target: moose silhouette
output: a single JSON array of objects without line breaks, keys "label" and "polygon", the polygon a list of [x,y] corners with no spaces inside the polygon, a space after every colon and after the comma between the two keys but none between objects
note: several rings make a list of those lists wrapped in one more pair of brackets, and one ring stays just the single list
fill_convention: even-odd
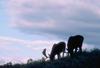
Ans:
[{"label": "moose silhouette", "polygon": [[[58,59],[61,57],[60,54],[63,53],[63,57],[64,56],[66,45],[66,43],[64,42],[60,42],[58,43],[53,45],[51,52],[49,56],[50,60],[54,60],[56,55],[57,55]],[[48,58],[46,54],[46,49],[44,49],[42,53],[46,58]]]},{"label": "moose silhouette", "polygon": [[79,47],[79,51],[82,52],[82,45],[84,38],[82,35],[76,35],[74,36],[70,36],[68,40],[67,46],[68,50],[67,48],[68,52],[68,54],[73,55],[74,51],[75,48],[75,54],[77,51]]},{"label": "moose silhouette", "polygon": [[52,50],[50,56],[50,60],[54,60],[56,54],[57,55],[59,60],[60,56],[61,58],[60,53],[63,52],[63,57],[64,55],[65,50],[66,46],[66,43],[64,42],[59,42],[58,44],[54,44],[52,48]]}]

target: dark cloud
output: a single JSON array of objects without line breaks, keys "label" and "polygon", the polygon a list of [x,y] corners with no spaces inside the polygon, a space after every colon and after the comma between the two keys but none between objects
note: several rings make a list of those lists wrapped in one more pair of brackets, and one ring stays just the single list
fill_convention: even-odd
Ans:
[{"label": "dark cloud", "polygon": [[[52,4],[52,3],[40,6],[42,5],[38,4],[36,8],[36,4],[34,9],[34,5],[30,5],[26,3],[24,4],[26,5],[21,5],[26,9],[32,9],[30,10],[34,12],[24,12],[19,15],[18,19],[19,19],[17,23],[16,23],[17,25],[16,28],[25,33],[32,34],[39,34],[39,35],[41,34],[45,36],[46,34],[46,36],[50,36],[50,37],[52,36],[56,38],[65,39],[67,40],[69,36],[79,34],[83,35],[85,38],[85,42],[87,43],[99,45],[100,44],[99,40],[100,36],[99,33],[100,35],[100,23],[99,25],[100,19],[100,15],[98,11],[100,11],[99,6],[89,1],[85,3],[85,1],[81,1],[74,3],[74,1],[72,0],[71,3],[72,1],[71,5],[69,2],[69,5],[58,4],[56,5]],[[21,22],[22,25],[19,25],[17,24],[20,20],[24,20],[26,22]],[[25,24],[25,23],[30,24],[31,22],[32,26],[28,27]]]}]

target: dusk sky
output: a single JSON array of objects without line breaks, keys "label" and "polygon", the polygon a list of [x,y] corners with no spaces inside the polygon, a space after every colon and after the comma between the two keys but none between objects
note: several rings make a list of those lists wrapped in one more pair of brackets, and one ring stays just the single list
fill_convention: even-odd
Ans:
[{"label": "dusk sky", "polygon": [[18,62],[20,63],[25,62],[28,60],[26,59],[32,58],[33,60],[37,60],[42,58],[42,50],[45,48],[47,48],[47,53],[50,53],[51,48],[54,43],[59,43],[57,42],[63,41],[67,43],[69,36],[77,35],[78,34],[83,35],[85,39],[84,40],[83,49],[85,49],[100,48],[100,7],[100,0],[0,0],[0,64],[2,64],[11,61],[16,63]]}]

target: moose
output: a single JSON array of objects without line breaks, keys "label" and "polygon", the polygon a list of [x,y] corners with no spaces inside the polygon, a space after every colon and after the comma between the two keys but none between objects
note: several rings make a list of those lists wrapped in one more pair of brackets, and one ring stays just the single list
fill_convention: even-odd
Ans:
[{"label": "moose", "polygon": [[79,47],[79,52],[82,52],[82,45],[84,38],[82,35],[76,35],[74,36],[70,36],[68,40],[67,46],[68,50],[67,48],[68,52],[68,54],[70,54],[72,56],[74,52],[74,49],[76,54],[77,51]]},{"label": "moose", "polygon": [[[59,60],[61,56],[60,54],[63,53],[63,57],[64,56],[66,45],[66,43],[64,42],[60,42],[58,43],[53,45],[51,52],[49,56],[49,57],[52,62],[53,59],[54,61],[56,54]],[[42,52],[45,57],[48,58],[46,54],[46,50],[45,48],[43,52]]]}]

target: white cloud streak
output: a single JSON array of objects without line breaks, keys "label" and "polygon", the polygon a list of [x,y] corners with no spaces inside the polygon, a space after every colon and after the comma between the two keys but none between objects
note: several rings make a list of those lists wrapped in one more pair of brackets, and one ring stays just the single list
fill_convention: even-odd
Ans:
[{"label": "white cloud streak", "polygon": [[1,35],[0,40],[0,45],[1,43],[0,47],[7,46],[13,44],[25,45],[27,47],[33,47],[34,49],[37,49],[35,48],[34,47],[35,46],[40,46],[40,47],[52,45],[51,44],[55,41],[51,42],[44,40],[35,40],[29,41],[31,40],[25,40],[19,39],[8,37],[2,37]]}]

